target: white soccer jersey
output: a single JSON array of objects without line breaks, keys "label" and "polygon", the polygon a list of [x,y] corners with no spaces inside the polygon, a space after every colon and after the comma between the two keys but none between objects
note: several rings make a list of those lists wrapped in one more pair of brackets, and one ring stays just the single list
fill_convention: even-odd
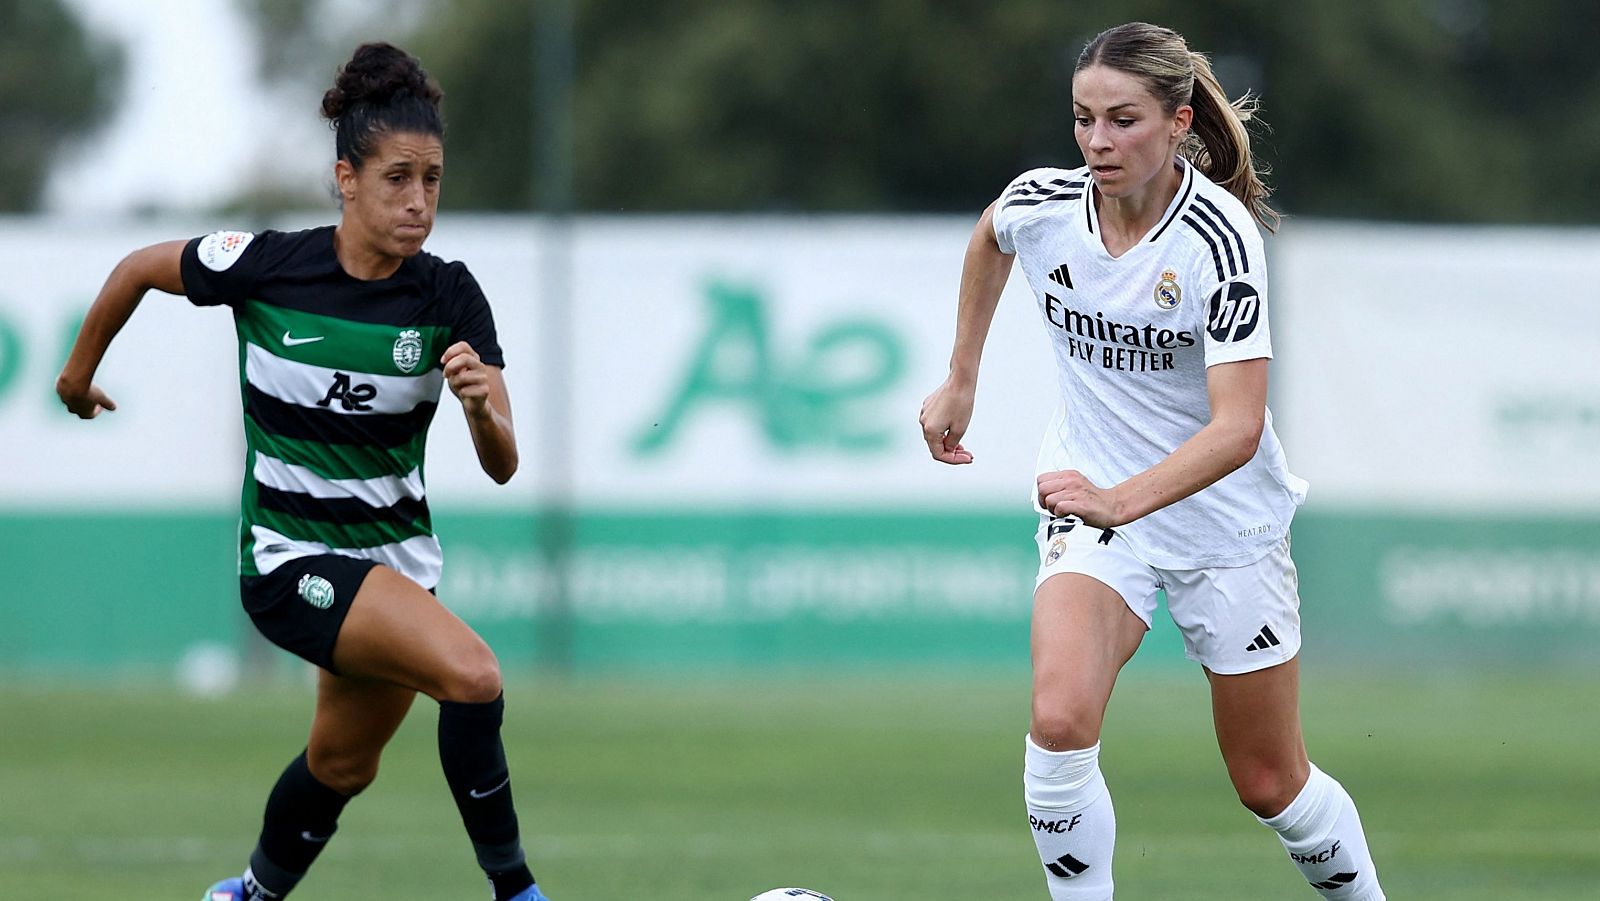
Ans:
[{"label": "white soccer jersey", "polygon": [[[1243,204],[1181,159],[1183,182],[1171,204],[1149,235],[1119,257],[1112,257],[1102,242],[1089,170],[1035,169],[1014,179],[996,203],[992,224],[1001,250],[1016,254],[1038,302],[1057,362],[1062,403],[1045,434],[1037,472],[1077,469],[1098,486],[1111,487],[1159,463],[1210,420],[1206,375],[1208,366],[1270,356],[1265,255],[1259,231]],[[1306,483],[1289,473],[1269,412],[1257,452],[1246,465],[1198,493],[1117,529],[1149,565],[1171,570],[1243,565],[1260,557],[1285,536],[1296,507],[1305,499]]]}]

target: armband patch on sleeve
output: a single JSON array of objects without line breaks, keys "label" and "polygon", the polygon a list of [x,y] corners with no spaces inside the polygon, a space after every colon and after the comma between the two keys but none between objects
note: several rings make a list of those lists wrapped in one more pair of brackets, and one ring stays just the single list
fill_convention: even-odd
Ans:
[{"label": "armband patch on sleeve", "polygon": [[197,248],[198,260],[211,271],[221,272],[227,270],[237,261],[254,237],[254,233],[238,231],[218,231],[205,236],[201,240]]}]

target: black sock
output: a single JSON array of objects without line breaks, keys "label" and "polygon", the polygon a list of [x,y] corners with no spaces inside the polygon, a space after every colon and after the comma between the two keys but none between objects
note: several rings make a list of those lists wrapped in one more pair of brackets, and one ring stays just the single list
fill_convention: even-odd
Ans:
[{"label": "black sock", "polygon": [[490,872],[486,873],[493,889],[495,901],[506,901],[536,882],[528,866],[524,863],[511,870],[503,872]]},{"label": "black sock", "polygon": [[488,703],[440,702],[438,741],[442,767],[479,863],[494,885],[497,900],[508,898],[527,888],[534,880],[525,863],[512,796],[508,767],[500,734],[504,706],[503,695]]},{"label": "black sock", "polygon": [[260,887],[278,897],[288,894],[300,880],[336,830],[338,817],[350,798],[321,783],[309,771],[304,751],[286,767],[269,795],[258,845],[251,855],[250,870]]}]

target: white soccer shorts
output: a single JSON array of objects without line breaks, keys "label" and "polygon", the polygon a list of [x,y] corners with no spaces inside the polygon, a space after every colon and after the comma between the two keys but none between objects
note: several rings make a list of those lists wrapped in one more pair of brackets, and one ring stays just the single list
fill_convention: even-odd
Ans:
[{"label": "white soccer shorts", "polygon": [[1222,675],[1242,674],[1278,665],[1294,658],[1301,645],[1297,571],[1292,560],[1287,536],[1259,559],[1243,566],[1184,570],[1160,569],[1143,562],[1117,532],[1088,526],[1070,517],[1056,518],[1042,516],[1036,536],[1041,560],[1035,588],[1052,576],[1069,572],[1087,575],[1113,588],[1149,629],[1158,601],[1158,591],[1166,590],[1169,614],[1183,635],[1187,657]]}]

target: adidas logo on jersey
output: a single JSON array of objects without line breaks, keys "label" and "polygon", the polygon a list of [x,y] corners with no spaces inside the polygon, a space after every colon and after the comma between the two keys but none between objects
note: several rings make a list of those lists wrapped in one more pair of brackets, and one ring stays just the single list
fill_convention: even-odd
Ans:
[{"label": "adidas logo on jersey", "polygon": [[1251,652],[1262,650],[1280,645],[1281,641],[1273,633],[1269,626],[1264,625],[1253,641],[1245,650]]},{"label": "adidas logo on jersey", "polygon": [[1066,263],[1062,263],[1053,271],[1048,276],[1049,280],[1067,288],[1073,287],[1068,267]]}]

